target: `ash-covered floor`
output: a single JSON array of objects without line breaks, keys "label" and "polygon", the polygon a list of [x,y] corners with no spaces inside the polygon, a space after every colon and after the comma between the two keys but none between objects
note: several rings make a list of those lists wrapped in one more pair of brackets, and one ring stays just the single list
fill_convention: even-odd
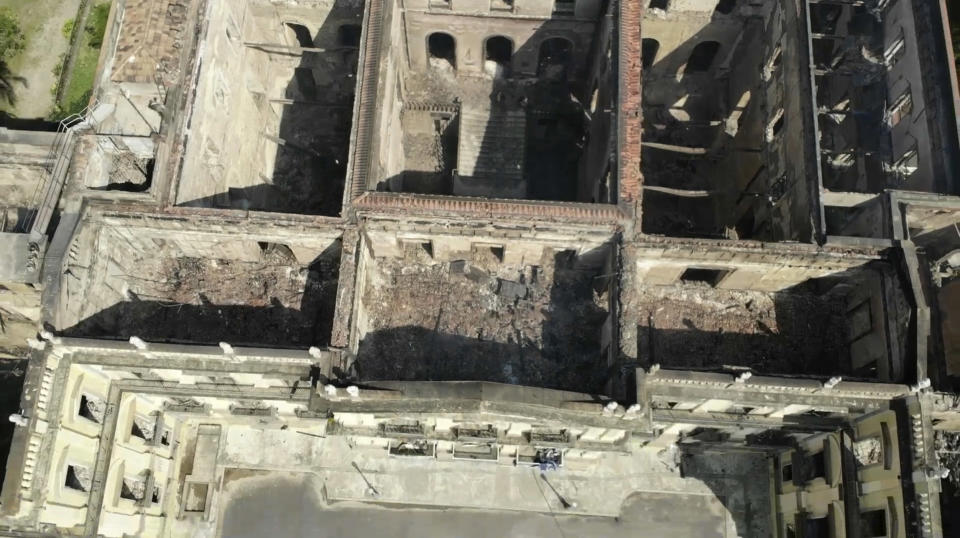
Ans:
[{"label": "ash-covered floor", "polygon": [[424,251],[408,249],[404,258],[376,258],[371,265],[363,290],[362,307],[369,324],[359,346],[356,370],[363,380],[481,380],[586,391],[600,390],[606,374],[601,359],[600,332],[607,314],[607,295],[594,290],[600,270],[581,268],[562,254],[546,253],[539,265],[512,266],[499,263],[493,253],[476,253],[470,261],[447,263],[434,262]]},{"label": "ash-covered floor", "polygon": [[640,322],[638,351],[645,362],[661,364],[664,368],[718,368],[725,365],[748,367],[765,373],[782,374],[837,375],[848,365],[847,324],[843,301],[835,298],[831,300],[802,290],[778,293],[740,290],[715,289],[704,283],[687,283],[674,286],[641,286],[636,296]]},{"label": "ash-covered floor", "polygon": [[126,338],[136,336],[152,341],[177,341],[211,343],[225,341],[235,345],[269,345],[283,347],[326,345],[329,341],[334,311],[339,268],[339,255],[323,256],[308,267],[299,263],[287,249],[267,249],[258,262],[188,257],[167,252],[141,259],[134,274],[111,274],[108,278],[109,286],[124,290],[127,299],[66,330],[67,335]]}]

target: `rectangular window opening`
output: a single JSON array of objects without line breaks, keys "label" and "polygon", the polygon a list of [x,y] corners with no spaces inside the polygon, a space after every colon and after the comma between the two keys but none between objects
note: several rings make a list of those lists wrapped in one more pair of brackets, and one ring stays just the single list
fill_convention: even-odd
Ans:
[{"label": "rectangular window opening", "polygon": [[893,127],[899,124],[901,120],[910,115],[912,111],[912,96],[910,90],[906,89],[895,101],[888,111],[889,121],[889,125]]},{"label": "rectangular window opening", "polygon": [[887,530],[886,511],[883,509],[877,509],[860,513],[860,526],[863,538],[882,538],[887,536]]},{"label": "rectangular window opening", "polygon": [[105,404],[102,400],[82,393],[78,408],[78,416],[99,424],[103,423],[105,412]]},{"label": "rectangular window opening", "polygon": [[150,418],[140,417],[135,417],[131,426],[131,435],[147,442],[153,441],[155,433],[155,422]]},{"label": "rectangular window opening", "polygon": [[561,15],[573,15],[575,12],[575,8],[576,0],[555,0],[554,9],[554,14]]},{"label": "rectangular window opening", "polygon": [[787,464],[782,467],[781,472],[781,479],[783,483],[792,483],[793,479],[793,475],[792,464]]},{"label": "rectangular window opening", "polygon": [[144,482],[130,478],[125,478],[122,480],[121,487],[120,498],[134,501],[138,501],[142,500],[144,496],[145,484]]},{"label": "rectangular window opening", "polygon": [[808,458],[809,468],[809,476],[808,480],[813,480],[817,478],[826,478],[826,468],[825,453],[822,451],[812,455]]},{"label": "rectangular window opening", "polygon": [[894,165],[894,171],[903,177],[904,179],[910,176],[918,170],[918,152],[914,149],[906,152],[903,155]]},{"label": "rectangular window opening", "polygon": [[730,271],[719,269],[689,267],[684,270],[680,277],[680,281],[691,283],[705,283],[714,288],[726,275]]},{"label": "rectangular window opening", "polygon": [[893,68],[905,52],[905,40],[903,30],[901,29],[898,38],[889,46],[888,46],[884,52],[884,59],[888,68]]},{"label": "rectangular window opening", "polygon": [[77,465],[68,465],[64,484],[67,488],[82,492],[89,492],[91,484],[91,478],[89,469],[85,467]]}]

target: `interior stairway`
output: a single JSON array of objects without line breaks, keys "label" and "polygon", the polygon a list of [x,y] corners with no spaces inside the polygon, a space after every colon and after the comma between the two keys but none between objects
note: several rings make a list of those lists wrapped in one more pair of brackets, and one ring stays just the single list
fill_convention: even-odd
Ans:
[{"label": "interior stairway", "polygon": [[526,130],[526,114],[524,110],[510,110],[498,107],[486,109],[464,107],[461,111],[457,169],[454,185],[454,195],[506,198],[525,198],[527,193],[524,178],[524,165]]}]

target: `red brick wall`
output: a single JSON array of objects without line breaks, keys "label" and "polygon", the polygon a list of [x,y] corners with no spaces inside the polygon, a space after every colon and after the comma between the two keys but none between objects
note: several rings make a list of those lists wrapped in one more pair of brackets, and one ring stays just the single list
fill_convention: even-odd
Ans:
[{"label": "red brick wall", "polygon": [[642,76],[640,23],[643,9],[640,0],[621,0],[619,8],[620,12],[619,43],[619,62],[621,77],[619,93],[619,179],[620,202],[639,204],[641,196],[642,175],[640,170],[642,125],[641,98]]}]

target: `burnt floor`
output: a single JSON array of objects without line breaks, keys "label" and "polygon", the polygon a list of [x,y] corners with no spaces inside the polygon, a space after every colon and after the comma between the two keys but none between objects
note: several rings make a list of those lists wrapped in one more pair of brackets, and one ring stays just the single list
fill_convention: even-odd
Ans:
[{"label": "burnt floor", "polygon": [[162,341],[208,343],[228,342],[234,345],[265,345],[281,347],[302,347],[328,344],[332,327],[339,270],[339,243],[308,266],[299,263],[285,247],[266,248],[259,261],[244,261],[187,257],[163,252],[141,261],[136,271],[110,277],[106,285],[117,290],[127,288],[127,298],[63,331],[70,336],[117,338],[140,337],[148,341]]},{"label": "burnt floor", "polygon": [[715,289],[704,283],[686,283],[673,286],[641,286],[636,296],[636,307],[640,318],[638,352],[645,362],[661,364],[664,368],[719,368],[723,366],[748,367],[760,372],[775,374],[837,375],[849,370],[848,322],[845,316],[845,305],[841,299],[832,299],[798,288],[779,293]]},{"label": "burnt floor", "polygon": [[539,265],[511,266],[500,264],[493,253],[476,252],[468,262],[438,263],[422,250],[408,249],[404,258],[377,258],[372,263],[362,290],[362,316],[368,324],[360,342],[356,370],[363,380],[482,380],[592,392],[601,389],[606,372],[601,357],[600,332],[607,315],[607,297],[593,288],[599,270],[581,269],[564,254],[545,254]]}]

